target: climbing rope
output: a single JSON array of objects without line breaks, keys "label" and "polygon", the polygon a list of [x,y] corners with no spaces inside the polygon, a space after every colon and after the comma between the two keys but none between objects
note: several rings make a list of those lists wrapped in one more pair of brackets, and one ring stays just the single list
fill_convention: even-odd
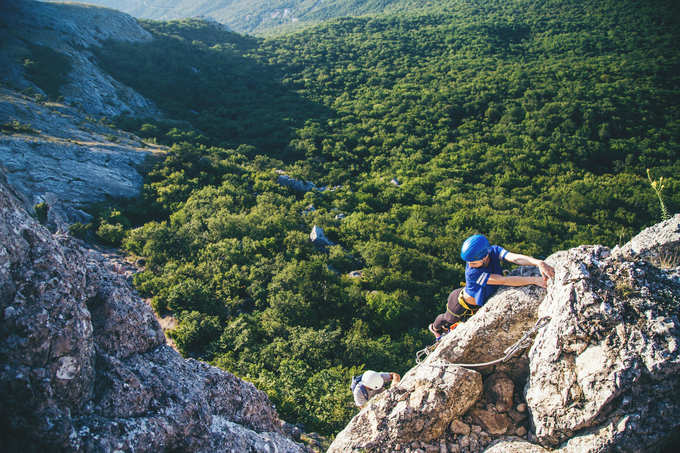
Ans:
[{"label": "climbing rope", "polygon": [[[537,321],[533,327],[529,330],[516,342],[504,350],[505,356],[492,361],[481,363],[456,363],[446,364],[446,366],[458,366],[468,368],[473,367],[481,367],[488,366],[507,361],[511,357],[518,351],[526,348],[531,345],[532,341],[531,335],[544,326],[550,321],[551,317],[543,317]],[[438,343],[436,343],[421,350],[416,353],[416,362],[419,366],[423,360],[428,357],[431,352],[436,348]]]}]

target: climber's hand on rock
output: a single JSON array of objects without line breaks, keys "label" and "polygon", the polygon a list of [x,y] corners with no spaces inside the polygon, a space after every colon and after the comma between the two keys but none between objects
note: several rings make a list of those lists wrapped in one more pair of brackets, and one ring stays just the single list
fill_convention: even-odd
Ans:
[{"label": "climber's hand on rock", "polygon": [[547,288],[547,279],[548,278],[540,276],[542,277],[534,277],[535,281],[534,280],[534,284],[543,288]]},{"label": "climber's hand on rock", "polygon": [[555,272],[554,273],[554,268],[548,264],[544,261],[540,261],[538,265],[538,268],[541,273],[546,284],[547,284],[547,279],[550,278],[550,279],[554,278]]}]

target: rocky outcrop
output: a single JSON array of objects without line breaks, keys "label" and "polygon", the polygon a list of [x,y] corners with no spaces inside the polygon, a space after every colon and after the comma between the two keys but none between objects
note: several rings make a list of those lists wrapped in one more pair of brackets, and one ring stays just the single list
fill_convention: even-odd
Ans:
[{"label": "rocky outcrop", "polygon": [[90,203],[102,201],[108,197],[123,198],[134,197],[140,192],[143,182],[139,167],[160,148],[142,143],[138,138],[109,127],[86,116],[74,108],[59,104],[41,104],[9,90],[0,88],[0,125],[4,125],[0,140],[0,172],[5,173],[11,185],[23,194],[26,207],[30,209],[37,203],[46,202],[50,208],[48,212],[50,223],[60,226],[77,221],[86,222],[87,216],[81,208]]},{"label": "rocky outcrop", "polygon": [[[112,117],[122,114],[145,116],[159,116],[158,110],[152,103],[100,70],[95,63],[90,49],[107,39],[142,41],[152,38],[132,17],[109,9],[75,4],[57,4],[25,0],[0,3],[0,77],[3,86],[0,91],[0,171],[4,172],[13,187],[19,191],[27,209],[38,203],[46,202],[49,207],[49,222],[52,227],[65,229],[71,223],[88,221],[88,215],[81,211],[83,207],[110,197],[124,198],[137,196],[142,186],[140,167],[157,147],[144,144],[140,139],[107,126],[102,116]],[[43,94],[42,88],[28,79],[23,62],[33,58],[31,46],[46,47],[68,58],[70,70],[59,90],[60,102],[45,102],[44,98],[22,95],[21,91]],[[45,61],[41,64],[51,71],[50,62]]]},{"label": "rocky outcrop", "polygon": [[[324,186],[318,187],[313,182],[297,179],[290,176],[282,170],[276,170],[277,175],[277,183],[282,186],[286,187],[296,192],[303,193],[314,191],[322,192],[329,191],[333,192],[342,188],[340,185],[330,186]],[[344,218],[344,213],[341,217]]]},{"label": "rocky outcrop", "polygon": [[277,177],[277,183],[294,191],[303,193],[317,189],[316,185],[312,182],[296,179],[284,173],[279,173]]},{"label": "rocky outcrop", "polygon": [[313,244],[317,247],[322,248],[329,246],[336,245],[326,237],[324,231],[320,226],[314,225],[310,233],[310,239]]},{"label": "rocky outcrop", "polygon": [[675,217],[648,228],[637,235],[622,247],[617,247],[612,250],[612,255],[624,258],[641,258],[663,264],[663,261],[668,261],[670,265],[673,260],[680,260],[679,252],[680,248],[680,229],[674,227],[678,224],[677,215]]},{"label": "rocky outcrop", "polygon": [[193,360],[185,360],[165,344],[164,336],[150,308],[133,293],[124,277],[113,271],[105,258],[66,235],[52,234],[29,216],[4,182],[0,181],[0,416],[4,451],[133,451],[137,452],[192,451],[211,452],[256,451],[298,452],[304,449],[285,436],[274,408],[264,393],[229,373]]},{"label": "rocky outcrop", "polygon": [[[593,451],[602,448],[625,447],[632,450],[639,445],[655,446],[680,425],[680,400],[677,396],[680,391],[680,323],[677,318],[680,301],[680,281],[667,270],[633,256],[630,260],[612,256],[607,248],[596,246],[572,249],[557,271],[554,287],[541,305],[539,315],[551,316],[551,321],[538,335],[529,356],[531,371],[526,395],[539,441],[547,446],[556,446],[578,434],[582,437],[579,449]],[[673,220],[655,228],[658,241],[677,246],[680,235],[680,215]],[[590,441],[584,443],[583,436],[596,433]],[[647,231],[640,236],[647,237],[650,244],[654,242]],[[640,245],[628,249],[646,249]],[[630,242],[640,243],[640,237]]]},{"label": "rocky outcrop", "polygon": [[[371,401],[336,438],[328,451],[481,452],[609,452],[676,451],[680,443],[680,350],[680,328],[678,317],[680,298],[680,215],[646,230],[622,247],[611,250],[600,246],[585,246],[557,253],[547,259],[557,271],[546,291],[537,287],[501,289],[473,318],[446,336],[428,357],[405,375],[401,382]],[[536,334],[530,350],[521,350],[511,359],[479,368],[470,365],[504,357],[506,349],[529,333]]]},{"label": "rocky outcrop", "polygon": [[60,91],[66,103],[76,105],[87,114],[111,117],[122,114],[130,114],[142,116],[158,116],[158,110],[153,104],[130,88],[120,83],[104,72],[95,64],[93,56],[89,49],[108,39],[134,42],[150,40],[151,36],[130,16],[110,9],[79,4],[53,4],[29,0],[19,0],[8,2],[0,2],[0,23],[6,26],[0,28],[0,36],[4,45],[0,53],[0,77],[12,87],[21,91],[28,87],[37,92],[43,91],[26,78],[21,63],[26,53],[25,43],[48,47],[68,57],[73,70],[67,75],[68,81]]},{"label": "rocky outcrop", "polygon": [[373,399],[336,438],[328,452],[344,452],[356,450],[370,450],[383,451],[395,448],[402,443],[409,443],[414,439],[427,441],[438,438],[443,434],[451,420],[465,413],[478,398],[482,391],[482,379],[479,373],[459,367],[449,367],[444,363],[430,362],[425,366],[421,367],[408,375],[395,387]]}]

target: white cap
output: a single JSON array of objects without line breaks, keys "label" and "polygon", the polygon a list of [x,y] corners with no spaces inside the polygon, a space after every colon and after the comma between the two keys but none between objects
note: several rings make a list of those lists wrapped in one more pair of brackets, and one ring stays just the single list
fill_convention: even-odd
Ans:
[{"label": "white cap", "polygon": [[363,373],[361,381],[365,386],[370,388],[373,390],[378,390],[385,384],[380,374],[376,372],[371,370],[367,370],[367,371]]}]

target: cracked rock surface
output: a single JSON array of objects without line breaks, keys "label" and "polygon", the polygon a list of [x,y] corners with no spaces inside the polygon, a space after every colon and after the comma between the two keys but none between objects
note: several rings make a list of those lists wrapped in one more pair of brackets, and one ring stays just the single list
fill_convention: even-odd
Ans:
[{"label": "cracked rock surface", "polygon": [[242,451],[300,452],[305,450],[282,433],[281,422],[267,396],[252,385],[226,372],[194,360],[185,360],[166,344],[162,331],[151,310],[134,292],[106,258],[66,235],[53,234],[28,215],[0,175],[0,370],[0,422],[4,452],[77,451],[85,452],[118,451],[152,452],[171,451],[221,452]]},{"label": "cracked rock surface", "polygon": [[[372,399],[336,438],[328,451],[383,451],[461,453],[484,452],[495,453],[516,452],[529,453],[676,452],[680,447],[680,265],[672,256],[680,256],[680,215],[648,228],[622,247],[583,246],[553,254],[547,260],[557,271],[546,291],[536,287],[502,288],[470,320],[445,336],[424,361],[407,372],[401,382]],[[475,368],[464,365],[486,362],[503,357],[507,349],[535,326],[538,319],[543,321],[532,336],[531,346],[504,362]]]}]

